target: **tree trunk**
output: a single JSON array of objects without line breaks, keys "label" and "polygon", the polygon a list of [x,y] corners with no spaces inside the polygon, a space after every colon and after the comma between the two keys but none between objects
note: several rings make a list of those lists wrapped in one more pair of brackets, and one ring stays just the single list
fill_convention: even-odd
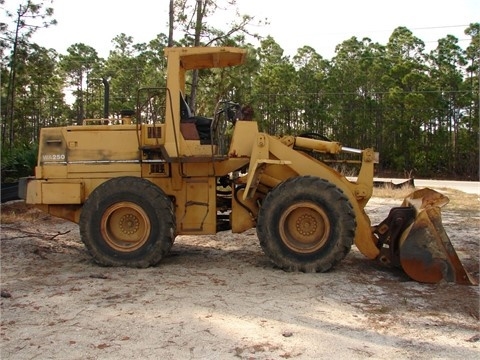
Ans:
[{"label": "tree trunk", "polygon": [[170,0],[169,3],[169,26],[168,43],[168,47],[172,47],[173,45],[173,37],[174,17],[174,0]]},{"label": "tree trunk", "polygon": [[18,40],[20,25],[21,12],[22,8],[20,6],[16,23],[15,40],[14,40],[10,72],[10,76],[9,80],[7,98],[7,114],[9,125],[8,124],[9,132],[9,147],[11,150],[14,142],[14,116],[15,94],[16,73],[17,61],[17,54]]},{"label": "tree trunk", "polygon": [[[195,28],[195,33],[194,46],[200,46],[200,38],[202,27],[203,13],[204,9],[202,5],[202,0],[197,0],[197,14]],[[198,71],[196,68],[192,73],[192,82],[189,103],[189,105],[195,114],[196,104],[196,97],[198,82]]]}]

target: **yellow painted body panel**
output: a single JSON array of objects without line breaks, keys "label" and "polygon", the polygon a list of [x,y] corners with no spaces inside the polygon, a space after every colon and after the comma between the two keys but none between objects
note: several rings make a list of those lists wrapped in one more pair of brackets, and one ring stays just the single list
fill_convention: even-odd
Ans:
[{"label": "yellow painted body panel", "polygon": [[215,201],[216,197],[215,184],[215,178],[200,178],[186,179],[184,192],[184,196],[187,201],[182,201],[178,202],[177,216],[179,228],[179,233],[198,234],[209,234],[216,233],[216,206]]},{"label": "yellow painted body panel", "polygon": [[121,125],[99,126],[91,125],[89,126],[71,126],[64,129],[64,136],[66,143],[68,160],[70,164],[74,163],[112,161],[138,161],[140,157],[140,152],[138,148],[136,125]]},{"label": "yellow painted body panel", "polygon": [[47,204],[82,204],[84,200],[83,191],[83,183],[59,183],[43,182],[41,187],[42,197],[42,203]]}]

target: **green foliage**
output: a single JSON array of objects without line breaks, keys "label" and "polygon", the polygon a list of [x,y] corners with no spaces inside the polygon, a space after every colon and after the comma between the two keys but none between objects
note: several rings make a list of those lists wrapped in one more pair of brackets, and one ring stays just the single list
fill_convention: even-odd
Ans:
[{"label": "green foliage", "polygon": [[10,150],[6,150],[2,151],[1,160],[1,179],[2,183],[16,182],[20,177],[24,177],[34,175],[34,171],[37,161],[38,146],[36,145],[30,146],[26,145],[22,145]]},{"label": "green foliage", "polygon": [[[465,51],[458,44],[458,39],[450,35],[438,41],[438,47],[427,54],[424,42],[405,27],[399,27],[392,32],[387,44],[374,43],[368,38],[359,39],[352,37],[337,45],[335,58],[326,60],[310,46],[302,46],[292,58],[285,56],[282,48],[272,36],[261,39],[258,47],[247,42],[258,37],[247,30],[254,17],[238,14],[221,29],[211,27],[208,19],[226,12],[219,1],[175,0],[175,30],[179,33],[174,45],[238,46],[248,49],[247,63],[243,67],[201,70],[196,74],[187,74],[196,113],[211,117],[218,99],[229,99],[239,103],[251,105],[262,130],[272,134],[287,134],[316,133],[355,148],[374,147],[380,154],[379,171],[411,172],[415,176],[445,176],[478,179],[479,167],[479,97],[480,23],[470,24],[464,32],[471,40]],[[72,44],[64,55],[29,42],[30,34],[25,30],[14,51],[2,40],[1,94],[2,128],[2,176],[25,173],[30,144],[36,143],[40,127],[81,123],[83,119],[103,117],[105,88],[104,79],[110,86],[109,113],[114,120],[124,108],[135,109],[139,87],[165,87],[165,62],[163,51],[169,42],[167,35],[160,33],[148,43],[135,43],[132,37],[123,33],[112,39],[113,48],[106,60],[100,58],[95,49],[86,44]],[[34,14],[40,14],[41,6],[27,9]],[[74,91],[64,96],[67,86]],[[24,19],[18,19],[18,25],[25,25]],[[48,10],[45,15],[51,17],[52,11]],[[235,0],[230,0],[230,6],[235,6]],[[9,81],[15,74],[15,82]]]}]

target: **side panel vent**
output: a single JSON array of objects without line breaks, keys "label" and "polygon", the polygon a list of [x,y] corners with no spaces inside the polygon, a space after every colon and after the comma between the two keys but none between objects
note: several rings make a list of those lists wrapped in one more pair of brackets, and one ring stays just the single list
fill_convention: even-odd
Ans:
[{"label": "side panel vent", "polygon": [[160,127],[148,127],[148,132],[147,137],[150,139],[157,139],[162,137],[162,128]]},{"label": "side panel vent", "polygon": [[166,174],[166,164],[164,163],[156,163],[150,165],[150,173],[153,174]]}]

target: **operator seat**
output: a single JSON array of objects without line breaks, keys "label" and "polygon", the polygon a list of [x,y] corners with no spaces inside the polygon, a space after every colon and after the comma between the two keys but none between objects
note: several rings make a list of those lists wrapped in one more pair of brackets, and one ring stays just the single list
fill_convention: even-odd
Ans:
[{"label": "operator seat", "polygon": [[191,123],[195,124],[200,140],[200,144],[210,144],[211,142],[210,131],[212,119],[206,117],[194,115],[191,110],[182,93],[180,93],[180,107],[181,123]]}]

